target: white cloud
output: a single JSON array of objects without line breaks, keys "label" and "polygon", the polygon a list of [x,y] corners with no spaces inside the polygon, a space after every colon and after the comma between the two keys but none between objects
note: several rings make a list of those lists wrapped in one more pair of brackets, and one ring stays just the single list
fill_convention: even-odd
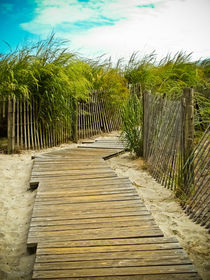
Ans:
[{"label": "white cloud", "polygon": [[206,57],[210,57],[210,39],[208,33],[208,27],[210,24],[209,14],[210,10],[210,6],[208,0],[200,0],[199,2],[195,0],[189,0],[184,2],[176,1],[172,1],[165,4],[165,7],[160,6],[155,12],[155,10],[150,13],[141,14],[119,22],[115,26],[101,27],[97,27],[89,31],[86,35],[80,36],[75,36],[72,40],[74,47],[79,46],[81,47],[81,51],[90,55],[94,55],[95,52],[103,52],[111,55],[117,58],[121,56],[124,57],[129,57],[133,51],[138,51],[146,53],[156,50],[159,56],[164,56],[169,52],[175,53],[181,50],[194,53],[194,58]]},{"label": "white cloud", "polygon": [[37,0],[38,6],[35,12],[37,15],[32,21],[21,24],[21,27],[25,30],[38,35],[42,34],[45,35],[49,33],[50,29],[54,28],[58,25],[64,23],[73,23],[77,21],[87,20],[92,17],[94,14],[93,10],[82,6],[77,4],[79,3],[75,0],[71,1],[51,1],[47,0],[41,1]]},{"label": "white cloud", "polygon": [[[35,0],[38,6],[35,11],[36,17],[32,21],[20,24],[23,29],[35,34],[39,34],[47,31],[49,32],[49,27],[54,28],[58,25],[62,25],[64,23],[74,23],[78,21],[93,20],[98,21],[99,24],[102,19],[102,17],[109,18],[117,21],[122,19],[129,18],[134,16],[138,16],[140,9],[136,6],[141,2],[138,0],[90,0],[88,3],[84,2],[79,2],[76,0],[62,0],[58,1],[54,0]],[[148,3],[148,0],[145,0],[140,3]],[[42,27],[43,30],[40,30],[40,26]],[[157,0],[153,0],[153,2],[157,2]]]},{"label": "white cloud", "polygon": [[[86,20],[90,21],[97,20],[99,21],[101,16],[111,18],[116,21],[115,25],[96,27],[80,32],[70,29],[64,32],[58,31],[57,36],[71,40],[71,48],[77,49],[86,56],[93,56],[105,53],[115,58],[124,57],[128,58],[134,51],[138,51],[146,53],[156,50],[159,56],[163,56],[170,52],[174,53],[181,50],[188,52],[194,52],[194,58],[210,56],[210,40],[208,32],[208,27],[210,24],[210,0],[187,0],[183,1],[179,0],[146,1],[132,0],[110,0],[100,1],[92,0],[88,3],[79,3],[75,0],[64,0],[58,1],[42,0],[36,0],[40,3],[37,13],[37,17],[31,22],[22,24],[23,28],[35,34],[40,34],[40,25],[43,31],[42,34],[49,33],[51,27],[55,27],[64,23],[73,23],[79,21]],[[146,8],[138,8],[137,5],[146,5],[154,3],[156,9]]]}]

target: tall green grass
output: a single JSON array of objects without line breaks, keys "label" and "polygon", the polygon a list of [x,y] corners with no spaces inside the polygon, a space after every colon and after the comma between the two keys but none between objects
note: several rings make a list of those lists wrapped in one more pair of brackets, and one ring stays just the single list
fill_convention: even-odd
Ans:
[{"label": "tall green grass", "polygon": [[143,135],[142,131],[143,123],[143,109],[141,99],[138,98],[137,95],[131,95],[127,101],[124,105],[122,111],[122,123],[123,121],[121,136],[122,140],[126,143],[126,148],[132,152],[138,157],[143,155]]},{"label": "tall green grass", "polygon": [[195,61],[192,58],[192,54],[187,54],[183,52],[179,52],[173,56],[169,54],[158,62],[157,56],[154,52],[141,58],[135,53],[131,56],[130,60],[125,67],[125,77],[129,83],[140,83],[142,92],[145,90],[151,90],[153,94],[166,97],[166,98],[175,100],[181,97],[183,89],[187,87],[194,87],[195,91],[195,125],[198,132],[205,129],[210,120],[210,59]]},{"label": "tall green grass", "polygon": [[71,110],[71,107],[67,106],[69,100],[87,100],[93,89],[101,91],[105,99],[109,102],[110,106],[118,106],[128,97],[128,90],[126,86],[126,81],[119,69],[113,67],[110,62],[98,60],[92,61],[82,58],[76,52],[70,52],[66,47],[66,41],[57,40],[53,34],[47,39],[30,45],[28,45],[7,54],[0,54],[0,97],[11,96],[15,96],[20,98],[24,97],[30,101],[33,100],[36,102],[39,109],[37,118],[46,123],[50,123],[64,119],[66,115],[66,111]]},{"label": "tall green grass", "polygon": [[[0,54],[0,98],[13,95],[35,101],[39,109],[37,118],[47,123],[62,120],[66,115],[66,111],[70,111],[71,107],[67,106],[69,100],[88,100],[89,96],[96,90],[100,92],[108,107],[114,111],[116,107],[126,106],[135,106],[128,102],[135,102],[129,99],[128,84],[140,83],[142,92],[145,90],[150,90],[155,94],[172,99],[176,99],[180,98],[183,88],[193,86],[195,90],[196,131],[204,130],[209,122],[210,108],[209,96],[210,92],[210,59],[199,61],[193,61],[191,54],[187,54],[180,52],[173,56],[168,55],[158,62],[155,52],[141,58],[135,53],[131,56],[130,60],[127,64],[123,63],[123,58],[114,65],[110,59],[104,59],[101,57],[91,60],[80,57],[77,53],[70,51],[66,46],[67,42],[56,39],[53,33],[48,39],[28,45],[5,54]],[[124,113],[131,116],[131,112],[126,111],[124,107]]]}]

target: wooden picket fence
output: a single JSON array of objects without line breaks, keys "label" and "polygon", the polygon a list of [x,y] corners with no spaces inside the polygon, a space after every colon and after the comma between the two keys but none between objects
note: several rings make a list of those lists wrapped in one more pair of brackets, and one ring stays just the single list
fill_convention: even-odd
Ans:
[{"label": "wooden picket fence", "polygon": [[209,173],[210,167],[210,125],[209,125],[203,135],[201,139],[192,152],[185,164],[184,169],[186,168],[191,170],[187,179],[188,179],[185,183],[182,195],[183,195],[182,201],[183,201],[182,205],[186,212],[195,222],[200,224],[209,228],[210,224],[210,171]]},{"label": "wooden picket fence", "polygon": [[209,170],[210,164],[210,137],[209,126],[195,149],[193,146],[194,138],[194,117],[193,94],[193,89],[189,88],[184,90],[182,99],[176,101],[172,101],[153,95],[148,92],[144,92],[143,97],[143,110],[144,114],[143,131],[143,155],[147,162],[151,175],[161,184],[165,187],[174,191],[176,195],[180,200],[182,206],[193,221],[199,223],[207,228],[210,228],[209,202],[210,188],[209,190],[210,182]]},{"label": "wooden picket fence", "polygon": [[8,145],[8,153],[12,153],[18,150],[26,149],[30,150],[39,149],[55,146],[59,144],[63,143],[67,141],[71,138],[72,134],[72,117],[69,113],[64,120],[55,122],[49,124],[43,120],[38,119],[38,105],[34,100],[10,98],[10,96],[7,101],[7,119],[8,119],[7,123],[8,131],[7,129]]},{"label": "wooden picket fence", "polygon": [[70,140],[76,142],[80,139],[86,138],[105,132],[111,132],[111,131],[120,129],[121,121],[120,112],[118,108],[112,110],[105,101],[102,93],[94,92],[86,102],[82,101],[78,102],[72,98],[66,101],[66,105],[69,109],[66,115],[63,119],[49,124],[43,120],[38,119],[38,106],[34,100],[22,99],[16,99],[14,96],[0,101],[0,123],[1,130],[0,138],[4,135],[7,139],[7,152],[10,153],[25,149],[30,150],[46,148],[56,146],[62,143],[66,143]]},{"label": "wooden picket fence", "polygon": [[144,94],[144,132],[143,149],[144,157],[148,162],[152,176],[161,184],[170,189],[175,189],[179,178],[179,172],[182,162],[182,132],[181,125],[182,121],[181,110],[181,101],[171,101],[149,94]]},{"label": "wooden picket fence", "polygon": [[[177,197],[179,197],[182,205],[188,215],[196,222],[208,228],[210,227],[209,202],[209,198],[210,192],[209,188],[210,182],[209,170],[210,162],[210,137],[209,126],[195,149],[193,145],[194,139],[194,132],[193,89],[189,88],[184,90],[183,96],[180,100],[172,101],[153,95],[148,92],[144,92],[143,95],[139,85],[129,85],[130,95],[135,94],[142,99],[143,107],[143,156],[147,160],[150,172],[157,181],[166,187],[174,191]],[[60,120],[49,125],[38,118],[38,105],[32,100],[11,98],[0,100],[0,138],[6,135],[7,139],[6,150],[10,153],[23,149],[40,149],[55,146],[70,140],[76,142],[80,139],[88,138],[103,132],[109,132],[120,129],[122,122],[120,109],[110,107],[103,98],[103,93],[96,92],[92,92],[88,101],[83,101],[77,102],[73,99],[67,101],[68,112],[63,120]]]},{"label": "wooden picket fence", "polygon": [[109,107],[109,106],[104,100],[101,93],[95,92],[90,98],[87,103],[83,101],[78,102],[78,113],[77,138],[80,139],[88,138],[94,135],[96,135],[104,132],[108,133],[112,131],[120,129],[122,123],[120,111],[120,108],[114,108],[114,110]]}]

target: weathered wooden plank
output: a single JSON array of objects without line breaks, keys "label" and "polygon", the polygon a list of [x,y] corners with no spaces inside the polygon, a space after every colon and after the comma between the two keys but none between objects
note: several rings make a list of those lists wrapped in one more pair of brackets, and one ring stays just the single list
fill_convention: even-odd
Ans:
[{"label": "weathered wooden plank", "polygon": [[54,220],[50,220],[48,221],[44,219],[44,220],[37,221],[37,220],[32,218],[31,222],[30,227],[40,226],[44,226],[63,225],[72,225],[77,224],[81,225],[84,224],[105,223],[114,222],[118,223],[119,222],[136,221],[153,221],[153,219],[150,215],[146,215],[144,216],[127,216],[115,217],[97,218],[93,219],[95,218],[77,219],[68,219],[58,220],[60,219]]},{"label": "weathered wooden plank", "polygon": [[79,212],[83,212],[87,210],[92,211],[97,211],[101,210],[105,212],[110,212],[115,210],[113,209],[119,209],[126,208],[123,210],[128,211],[125,209],[132,208],[136,210],[144,210],[145,212],[145,206],[138,201],[138,199],[134,200],[129,200],[101,202],[100,203],[96,202],[88,203],[83,203],[81,206],[81,203],[71,203],[63,204],[56,205],[56,208],[53,204],[51,205],[41,204],[35,201],[34,206],[34,210],[37,210],[41,212],[46,211],[46,213],[49,212],[55,213],[61,211],[65,212],[66,211],[70,213]]},{"label": "weathered wooden plank", "polygon": [[82,144],[78,146],[79,148],[82,147],[87,149],[90,148],[96,149],[96,147],[102,147],[102,148],[106,146],[107,149],[112,149],[114,147],[118,147],[120,149],[124,149],[124,144],[122,142],[110,141],[108,140],[106,141],[99,140],[91,143]]},{"label": "weathered wooden plank", "polygon": [[33,212],[32,220],[40,221],[41,220],[51,221],[54,220],[62,220],[71,219],[75,220],[84,219],[98,218],[117,217],[125,215],[128,216],[148,216],[150,215],[148,211],[130,208],[126,209],[126,211],[122,211],[121,209],[116,209],[116,211],[106,212],[103,211],[99,213],[99,211],[94,212],[90,211],[87,213],[81,212],[77,212],[71,213],[73,212],[68,212],[52,214],[50,212],[42,214],[38,212],[37,213]]},{"label": "weathered wooden plank", "polygon": [[35,177],[41,177],[39,178],[48,177],[58,176],[79,175],[88,175],[90,174],[95,175],[102,174],[100,175],[107,174],[111,174],[115,175],[115,173],[109,168],[104,167],[104,171],[103,171],[100,169],[96,169],[90,170],[92,169],[87,169],[77,170],[79,169],[71,170],[64,170],[64,171],[53,169],[55,170],[50,171],[46,171],[32,172],[32,178]]},{"label": "weathered wooden plank", "polygon": [[119,195],[124,196],[129,195],[127,196],[137,195],[134,191],[134,194],[131,189],[127,188],[113,188],[103,189],[99,191],[98,190],[94,192],[94,188],[91,188],[88,190],[84,188],[80,188],[79,190],[75,188],[65,189],[61,188],[61,192],[60,193],[55,189],[50,192],[48,192],[46,188],[42,192],[42,187],[41,189],[37,191],[37,197],[36,201],[49,200],[55,200],[57,196],[58,201],[64,197],[67,197],[68,199],[73,198],[77,198],[77,199],[81,198],[88,201],[88,197],[92,198],[92,196],[94,201],[98,197],[104,198],[108,198],[111,196],[113,198],[119,194]]},{"label": "weathered wooden plank", "polygon": [[33,278],[55,278],[55,280],[58,276],[61,277],[67,277],[71,274],[71,277],[102,276],[119,275],[117,276],[124,275],[135,275],[154,274],[183,273],[187,273],[195,271],[193,265],[188,264],[190,265],[181,265],[159,266],[137,267],[123,267],[117,268],[113,267],[107,268],[81,269],[63,270],[56,271],[58,270],[38,271],[34,270]]},{"label": "weathered wooden plank", "polygon": [[104,186],[103,183],[103,178],[91,179],[84,181],[85,180],[78,181],[80,180],[75,180],[69,184],[69,182],[65,180],[61,182],[59,181],[60,182],[55,181],[54,183],[52,182],[42,182],[44,181],[39,182],[39,191],[41,188],[44,193],[44,191],[48,191],[52,192],[61,190],[62,191],[80,191],[81,189],[81,193],[82,195],[82,190],[91,191],[97,190],[99,191],[103,191],[111,189],[115,190],[126,189],[135,191],[134,185],[126,184],[126,182],[119,183],[121,182],[110,182],[110,179],[114,179],[117,177],[113,177],[113,178],[108,178],[104,179]]},{"label": "weathered wooden plank", "polygon": [[[95,155],[93,154],[100,156],[98,157],[102,157],[104,153],[105,154],[111,154],[112,152],[116,152],[115,149],[108,147],[106,150],[106,151],[103,149],[93,148],[91,149],[87,148],[79,149],[75,148],[73,149],[69,148],[65,149],[61,149],[61,150],[48,153],[38,155],[38,157],[49,157],[60,156],[61,158],[62,154],[64,158],[69,156],[70,155],[88,155],[86,156]],[[121,150],[120,148],[119,151]]]},{"label": "weathered wooden plank", "polygon": [[56,266],[56,270],[76,269],[80,269],[82,270],[92,268],[92,269],[101,268],[124,267],[139,267],[144,266],[175,265],[184,265],[191,264],[189,259],[183,251],[179,250],[173,250],[169,251],[151,251],[147,254],[142,253],[142,257],[130,259],[124,258],[126,259],[110,260],[100,260],[84,261],[62,262],[35,263],[34,271],[54,270]]},{"label": "weathered wooden plank", "polygon": [[38,240],[38,241],[47,239],[49,242],[56,241],[60,240],[60,236],[62,236],[62,240],[73,240],[96,239],[113,238],[117,238],[148,237],[163,236],[162,232],[160,230],[157,226],[144,226],[146,227],[133,226],[133,227],[128,229],[126,228],[115,227],[114,231],[113,227],[100,229],[101,228],[95,229],[87,229],[84,231],[83,229],[79,230],[65,230],[55,231],[37,232],[33,232],[29,231],[29,238],[35,240],[28,243],[33,243]]},{"label": "weathered wooden plank", "polygon": [[[52,183],[44,182],[39,182],[39,186],[37,194],[39,195],[42,194],[44,195],[49,192],[50,193],[55,193],[60,191],[61,193],[63,192],[67,193],[71,192],[72,194],[77,192],[81,194],[81,196],[83,196],[89,193],[101,193],[106,192],[108,193],[112,191],[121,191],[132,192],[136,193],[136,191],[133,186],[128,185],[125,183],[117,184],[111,184],[108,182],[104,184],[104,186],[95,180],[88,180],[85,182],[80,182],[74,180],[71,185],[67,182],[64,181],[64,182],[60,184],[56,182]],[[83,183],[84,184],[79,184],[81,183],[79,182]]]},{"label": "weathered wooden plank", "polygon": [[[65,232],[61,231],[60,231],[58,235],[54,235],[48,236],[50,235],[44,236],[38,236],[40,237],[29,235],[28,238],[27,243],[28,245],[33,244],[41,243],[47,240],[52,243],[57,242],[61,239],[61,235],[63,241],[85,240],[87,240],[91,239],[94,240],[98,240],[106,238],[110,239],[117,238],[136,238],[143,237],[141,238],[157,237],[161,237],[163,236],[162,232],[158,229],[146,229],[136,232],[132,231],[131,233],[126,232],[117,228],[116,229],[113,233],[113,229],[109,230],[109,232],[101,233],[97,235],[93,233],[88,235],[88,236],[84,234],[80,234],[76,233],[76,235],[74,234],[70,234],[66,232],[68,234],[62,234]],[[119,232],[117,235],[117,231]]]},{"label": "weathered wooden plank", "polygon": [[[117,175],[112,172],[103,172],[105,173],[89,174],[66,174],[61,176],[67,178],[70,180],[79,180],[84,179],[84,180],[88,179],[101,178],[108,178],[117,177]],[[46,176],[47,177],[41,176],[31,176],[31,182],[36,181],[36,182],[41,180],[50,181],[54,181],[54,178],[58,178],[59,177],[59,173],[58,175],[54,174],[56,175]]]},{"label": "weathered wooden plank", "polygon": [[[81,162],[85,157],[85,162],[91,161],[91,159],[93,163],[94,162],[93,159],[98,162],[103,162],[103,159],[96,154],[86,154],[88,153],[80,154],[68,153],[64,151],[65,155],[64,154],[62,159],[62,155],[53,155],[49,156],[45,154],[45,155],[42,154],[34,156],[34,157],[37,162],[41,162],[45,163],[50,162],[48,163],[53,163],[55,159],[55,162],[61,162],[65,163],[66,162],[70,162],[70,157],[72,157],[72,161],[80,160]],[[62,160],[63,158],[63,162]],[[106,156],[106,153],[105,154]]]},{"label": "weathered wooden plank", "polygon": [[121,227],[119,228],[134,226],[140,226],[141,228],[145,228],[151,226],[156,226],[155,222],[152,220],[144,220],[144,224],[142,227],[142,220],[133,220],[131,221],[119,221],[116,223],[112,222],[114,221],[106,222],[100,222],[90,223],[66,224],[54,225],[50,225],[46,224],[41,226],[31,226],[30,228],[30,232],[35,232],[54,231],[67,230],[84,229],[84,230],[89,229],[93,229],[110,228]]},{"label": "weathered wooden plank", "polygon": [[56,185],[56,189],[59,189],[62,185],[62,187],[66,186],[71,187],[75,186],[86,187],[90,186],[93,187],[93,186],[98,187],[110,185],[120,186],[124,184],[128,185],[129,186],[134,189],[135,189],[128,180],[127,178],[112,177],[113,178],[92,178],[88,179],[88,177],[85,181],[83,180],[76,180],[72,183],[70,184],[68,179],[62,178],[59,180],[55,182],[56,181],[48,182],[40,182],[40,186],[45,186],[49,189],[51,190],[52,187]]},{"label": "weathered wooden plank", "polygon": [[61,176],[69,174],[73,175],[77,174],[81,175],[82,174],[96,174],[100,173],[100,174],[105,172],[105,173],[109,172],[114,174],[113,170],[110,170],[112,169],[105,166],[103,167],[105,168],[91,168],[75,169],[57,170],[56,166],[54,169],[55,170],[41,170],[37,171],[33,170],[31,174],[32,174],[32,177],[36,177],[37,176],[42,177],[56,175],[61,175]]},{"label": "weathered wooden plank", "polygon": [[109,145],[109,149],[111,147],[114,151],[115,149],[117,150],[121,150],[118,152],[122,152],[124,149],[124,147],[123,146],[103,144],[97,144],[99,145],[95,144],[91,144],[90,146],[88,145],[79,145],[78,148],[83,148],[87,149],[85,148],[93,149],[91,148],[100,149],[107,149]]},{"label": "weathered wooden plank", "polygon": [[97,210],[73,211],[60,211],[54,212],[48,211],[39,211],[39,209],[34,211],[32,217],[35,218],[40,218],[52,219],[56,220],[59,219],[67,219],[68,217],[75,220],[78,219],[94,218],[99,217],[114,217],[122,215],[121,213],[124,212],[124,215],[135,214],[141,216],[149,215],[148,211],[145,211],[145,209],[137,209],[133,207],[129,207],[131,208],[118,208],[116,209],[114,208],[109,211],[100,210],[96,209]]},{"label": "weathered wooden plank", "polygon": [[[138,195],[136,194],[115,194],[117,195],[111,194],[106,194],[108,195],[88,196],[80,196],[82,197],[74,196],[70,197],[70,195],[65,197],[55,198],[37,198],[34,205],[40,205],[46,206],[46,204],[60,204],[63,200],[63,204],[69,204],[69,206],[65,205],[67,206],[67,208],[71,209],[71,204],[75,204],[72,207],[76,208],[77,206],[81,207],[81,206],[85,208],[86,206],[91,208],[95,206],[99,209],[108,206],[113,205],[111,206],[131,205],[144,206],[142,202],[138,199]],[[60,205],[58,205],[54,208],[59,209]],[[52,201],[53,203],[50,202]]]},{"label": "weathered wooden plank", "polygon": [[[88,200],[83,200],[77,197],[68,198],[61,198],[49,200],[37,200],[34,205],[34,209],[39,208],[44,209],[45,206],[49,206],[49,211],[51,206],[53,205],[55,209],[58,205],[58,210],[60,209],[59,206],[63,205],[64,209],[72,211],[72,208],[69,209],[69,206],[73,206],[74,209],[74,205],[76,210],[79,208],[83,208],[83,210],[88,209],[93,209],[96,202],[97,203],[99,204],[97,209],[103,209],[110,205],[111,205],[112,208],[119,208],[117,204],[115,203],[120,202],[118,203],[125,202],[133,202],[138,201],[138,197],[126,197],[125,195],[125,198],[120,198],[103,200],[101,199]],[[104,208],[101,206],[105,205]],[[142,207],[146,207],[144,206],[142,204]],[[147,210],[146,208],[143,209]],[[107,203],[107,205],[104,204]]]},{"label": "weathered wooden plank", "polygon": [[[79,280],[124,280],[201,280],[201,277],[196,273],[175,273],[171,274],[166,273],[168,274],[156,274],[150,275],[152,274],[142,275],[133,275],[109,276],[105,276],[97,277],[99,276],[93,277],[77,277],[76,279]],[[76,278],[68,277],[63,278],[59,277],[59,279],[72,280],[76,280],[74,279]],[[38,280],[42,280],[46,279],[46,278],[39,278],[40,279]],[[48,280],[51,280],[55,278],[53,278],[47,278]],[[38,278],[32,278],[35,279],[33,280],[38,279]]]},{"label": "weathered wooden plank", "polygon": [[[41,188],[41,190],[37,192],[36,199],[47,198],[57,198],[66,196],[77,197],[81,197],[85,196],[86,197],[110,195],[121,194],[129,194],[127,195],[137,194],[133,190],[127,187],[117,188],[110,187],[108,188],[104,188],[100,190],[96,189],[92,189],[90,188],[88,189],[84,188],[80,188],[78,191],[78,187],[75,191],[75,188],[67,188],[64,192],[61,187],[60,191],[57,189],[56,189],[49,191],[46,190],[48,189],[43,190],[43,188]],[[81,192],[82,190],[82,194]]]},{"label": "weathered wooden plank", "polygon": [[[95,260],[93,261],[102,260],[115,260],[136,259],[143,259],[147,257],[149,257],[156,252],[154,259],[158,259],[158,252],[161,256],[161,252],[165,252],[162,254],[167,254],[169,257],[177,254],[177,252],[183,252],[183,249],[179,249],[175,244],[175,246],[168,249],[164,249],[152,250],[151,249],[146,251],[144,250],[119,251],[95,252],[76,253],[76,252],[68,254],[51,254],[53,253],[45,254],[37,254],[36,261],[36,263],[57,262],[65,262],[82,261],[80,262],[86,261],[90,261]],[[190,262],[191,263],[188,258],[188,263]],[[47,262],[46,260],[47,257]]]},{"label": "weathered wooden plank", "polygon": [[48,172],[56,170],[58,171],[75,170],[89,170],[93,169],[102,170],[105,168],[107,168],[104,164],[100,163],[97,164],[92,162],[85,164],[81,162],[81,164],[75,163],[74,162],[71,166],[70,163],[68,165],[64,164],[55,164],[51,165],[48,163],[47,165],[45,164],[44,163],[42,167],[40,164],[35,163],[33,167],[33,173],[40,172]]},{"label": "weathered wooden plank", "polygon": [[138,194],[129,193],[123,194],[118,194],[120,193],[116,194],[110,194],[100,195],[90,196],[92,195],[86,196],[71,196],[71,194],[67,195],[58,196],[53,198],[54,197],[37,197],[36,202],[36,204],[50,204],[51,206],[52,202],[54,205],[62,203],[71,203],[69,204],[76,203],[84,203],[101,202],[120,201],[134,200],[138,200],[139,197]]},{"label": "weathered wooden plank", "polygon": [[[38,245],[38,249],[49,248],[61,248],[88,247],[114,246],[125,245],[137,245],[156,244],[160,244],[173,243],[167,246],[171,246],[172,247],[167,247],[167,249],[182,249],[182,248],[175,237],[165,238],[167,237],[150,237],[148,238],[127,238],[129,239],[124,238],[120,239],[121,238],[115,239],[108,239],[92,240],[88,240],[66,241],[59,240],[58,242],[50,243],[46,241],[40,242]],[[146,247],[142,247],[143,250]],[[149,250],[148,248],[147,246],[147,250]]]},{"label": "weathered wooden plank", "polygon": [[[158,258],[158,254],[166,256],[173,256],[174,254],[187,256],[183,249],[181,249],[179,243],[160,243],[158,244],[133,244],[125,245],[121,244],[121,246],[117,245],[101,246],[95,246],[97,247],[92,246],[88,247],[89,246],[83,247],[74,247],[70,248],[66,247],[59,247],[55,248],[53,247],[49,248],[45,248],[41,247],[44,245],[39,246],[37,250],[37,255],[60,255],[77,254],[81,254],[80,258],[84,258],[82,254],[95,253],[100,253],[123,252],[122,258],[126,256],[126,252],[135,252],[139,254],[138,257],[142,256],[142,258],[147,256],[156,255],[156,258]],[[140,253],[136,251],[141,251],[141,253]],[[86,260],[86,255],[85,258]]]},{"label": "weathered wooden plank", "polygon": [[136,191],[129,187],[125,185],[119,186],[109,185],[105,187],[90,186],[86,186],[80,187],[76,185],[68,187],[68,185],[64,186],[60,186],[56,188],[56,185],[52,186],[51,187],[49,192],[49,188],[46,187],[48,186],[40,186],[39,184],[39,187],[37,191],[37,198],[42,197],[54,197],[57,195],[58,197],[63,195],[75,197],[78,196],[82,197],[83,196],[89,196],[111,194],[115,194],[119,193],[123,194],[128,193],[132,193],[136,194]]}]

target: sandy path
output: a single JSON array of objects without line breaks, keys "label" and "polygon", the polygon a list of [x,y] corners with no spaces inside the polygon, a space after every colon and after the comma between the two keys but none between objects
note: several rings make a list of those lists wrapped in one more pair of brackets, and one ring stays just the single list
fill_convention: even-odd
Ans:
[{"label": "sandy path", "polygon": [[182,246],[187,252],[193,261],[196,268],[203,280],[210,280],[210,242],[209,238],[210,236],[207,232],[207,230],[196,224],[191,221],[181,208],[174,195],[170,190],[166,189],[155,181],[148,173],[145,165],[142,159],[134,159],[129,153],[125,153],[108,161],[110,165],[118,175],[128,177],[136,188],[140,196],[163,232],[165,236],[176,236]]},{"label": "sandy path", "polygon": [[33,263],[34,255],[30,256],[27,252],[26,245],[27,232],[29,224],[32,208],[33,207],[34,193],[27,191],[29,184],[29,180],[32,164],[31,156],[27,154],[25,155],[0,155],[0,223],[0,279],[30,279],[30,274]]},{"label": "sandy path", "polygon": [[[28,189],[32,166],[31,156],[41,152],[24,152],[19,155],[8,155],[0,154],[0,279],[5,280],[17,280],[22,279],[26,280],[31,279],[31,274],[35,256],[34,254],[30,255],[27,251],[26,243],[30,220],[32,212],[36,191],[32,192]],[[75,143],[70,145],[62,145],[59,147],[42,150],[42,153],[57,150],[61,148],[75,148]]]}]

